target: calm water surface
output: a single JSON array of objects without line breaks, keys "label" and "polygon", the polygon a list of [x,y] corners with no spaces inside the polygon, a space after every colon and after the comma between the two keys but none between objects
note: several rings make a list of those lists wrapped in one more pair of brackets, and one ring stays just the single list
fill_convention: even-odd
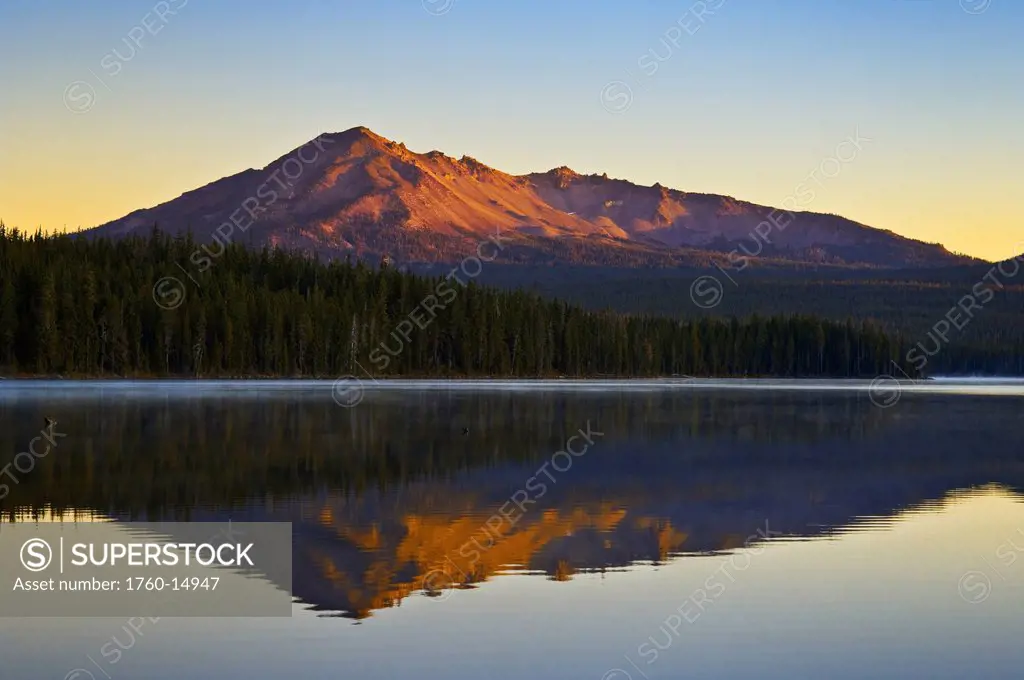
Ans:
[{"label": "calm water surface", "polygon": [[[1020,382],[927,384],[893,392],[862,384],[623,384],[540,386],[403,385],[342,394],[326,384],[89,384],[0,382],[0,466],[26,447],[49,415],[68,436],[0,501],[4,521],[255,520],[291,521],[294,528],[294,616],[289,619],[160,619],[131,636],[120,619],[0,619],[0,678],[154,679],[346,678],[628,680],[663,678],[1016,678],[1024,664],[1024,387]],[[98,652],[113,639],[125,650],[116,664]]]}]

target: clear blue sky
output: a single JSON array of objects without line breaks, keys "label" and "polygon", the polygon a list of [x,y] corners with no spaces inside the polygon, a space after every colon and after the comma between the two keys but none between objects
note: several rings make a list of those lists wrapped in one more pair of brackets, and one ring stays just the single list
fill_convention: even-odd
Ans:
[{"label": "clear blue sky", "polygon": [[[1024,225],[1014,204],[1024,174],[1016,160],[1024,154],[1024,1],[992,0],[959,0],[705,0],[715,13],[696,19],[701,3],[649,0],[425,0],[428,11],[421,0],[328,1],[166,0],[176,13],[157,20],[154,0],[4,0],[0,7],[0,218],[19,227],[52,229],[92,226],[249,167],[260,167],[323,131],[337,131],[362,124],[419,152],[436,148],[516,173],[559,166],[777,205],[855,130],[872,140],[835,178],[825,180],[809,210],[840,213],[860,221],[985,257],[1004,257],[1024,250]],[[633,91],[629,108],[609,113],[600,95],[611,81],[624,81]],[[147,15],[151,28],[132,50],[130,37]],[[663,58],[653,76],[643,66],[656,58]]]}]

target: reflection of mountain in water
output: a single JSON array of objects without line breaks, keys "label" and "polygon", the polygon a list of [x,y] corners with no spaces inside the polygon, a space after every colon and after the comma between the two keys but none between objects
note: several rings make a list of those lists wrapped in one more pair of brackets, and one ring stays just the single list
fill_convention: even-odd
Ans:
[{"label": "reflection of mountain in water", "polygon": [[[295,522],[294,593],[317,609],[362,617],[417,590],[481,581],[508,569],[539,570],[561,580],[575,571],[624,568],[639,561],[664,561],[681,554],[735,549],[760,530],[796,536],[816,536],[864,517],[883,517],[945,497],[950,491],[991,483],[1024,487],[1024,454],[1019,449],[1018,400],[965,397],[905,397],[895,409],[881,410],[852,394],[738,393],[611,395],[435,395],[390,395],[345,411],[324,398],[206,399],[179,401],[0,403],[1,438],[30,439],[37,413],[54,412],[70,436],[8,498],[23,506],[89,507],[124,518],[279,520]],[[537,472],[569,435],[589,421],[603,436],[565,472],[549,471],[554,481]],[[507,520],[496,514],[533,477],[547,488],[526,493],[533,504],[506,505]]]}]

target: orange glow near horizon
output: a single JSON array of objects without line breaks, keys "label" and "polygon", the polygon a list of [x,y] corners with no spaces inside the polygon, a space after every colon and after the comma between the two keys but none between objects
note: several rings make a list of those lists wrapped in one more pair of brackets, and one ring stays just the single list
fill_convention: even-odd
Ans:
[{"label": "orange glow near horizon", "polygon": [[[108,138],[67,139],[66,157],[84,160],[72,163],[53,163],[53,149],[41,150],[28,138],[6,140],[6,161],[0,169],[0,218],[9,228],[52,233],[90,228],[173,199],[183,193],[249,168],[260,168],[306,141],[304,137],[250,145],[238,139],[225,139],[212,148],[205,139],[154,139],[147,142],[144,135],[112,132]],[[873,175],[875,149],[867,147],[863,159],[844,169],[843,181],[824,182],[813,205],[804,208],[814,212],[835,213],[864,224],[923,241],[944,244],[949,250],[989,260],[1005,259],[1024,253],[1024,231],[1019,226],[1011,202],[1014,192],[1007,172],[1002,182],[978,182],[969,190],[954,188],[933,173],[904,178],[899,184],[885,170]],[[672,182],[673,168],[640,153],[634,158],[608,157],[608,167],[584,167],[587,157],[573,168],[582,173],[599,172],[647,185],[657,182],[679,190],[726,194],[744,200],[777,207],[791,191],[783,180],[766,179],[759,182],[741,173],[730,186],[724,168],[708,167],[708,177],[722,176],[722,182],[708,181],[709,186],[693,186],[684,178]],[[490,166],[517,174],[550,169],[551,160],[532,163],[522,150],[507,149],[504,158],[465,151]],[[426,144],[411,149],[423,153],[437,145]],[[804,177],[791,173],[793,187]],[[453,156],[464,151],[440,149]]]},{"label": "orange glow near horizon", "polygon": [[[98,226],[250,168],[261,168],[324,132],[338,132],[362,125],[419,153],[437,149],[457,158],[465,154],[506,173],[521,174],[567,166],[577,171],[777,206],[855,130],[872,139],[864,152],[816,190],[816,200],[800,209],[840,215],[863,224],[988,260],[1011,258],[1024,252],[1024,227],[1015,208],[1021,173],[1015,161],[1024,151],[1022,128],[1024,62],[1019,34],[1024,4],[984,2],[984,11],[967,12],[957,3],[900,3],[866,0],[856,3],[717,3],[696,22],[686,3],[587,4],[582,2],[444,3],[448,12],[432,14],[420,3],[297,3],[302,7],[238,0],[204,3],[170,0],[172,13],[142,29],[152,1],[118,0],[107,3],[68,4],[56,18],[35,2],[0,3],[5,94],[0,115],[0,220],[22,230],[52,232]],[[275,53],[270,45],[287,45],[287,59]]]}]

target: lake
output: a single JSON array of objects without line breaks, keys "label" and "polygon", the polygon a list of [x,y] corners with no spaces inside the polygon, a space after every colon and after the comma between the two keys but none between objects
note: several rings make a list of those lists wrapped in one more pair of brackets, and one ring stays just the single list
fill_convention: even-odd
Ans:
[{"label": "lake", "polygon": [[[2,678],[205,680],[300,678],[634,680],[665,678],[977,679],[1015,677],[1024,665],[1024,384],[1020,381],[689,381],[448,383],[442,382],[0,382],[0,467],[15,458],[51,416],[63,437],[0,500],[5,522],[107,522],[117,531],[125,521],[291,521],[295,599],[292,618],[158,619],[131,633],[124,618],[0,619]],[[99,652],[113,640],[121,651],[116,661]]]}]

